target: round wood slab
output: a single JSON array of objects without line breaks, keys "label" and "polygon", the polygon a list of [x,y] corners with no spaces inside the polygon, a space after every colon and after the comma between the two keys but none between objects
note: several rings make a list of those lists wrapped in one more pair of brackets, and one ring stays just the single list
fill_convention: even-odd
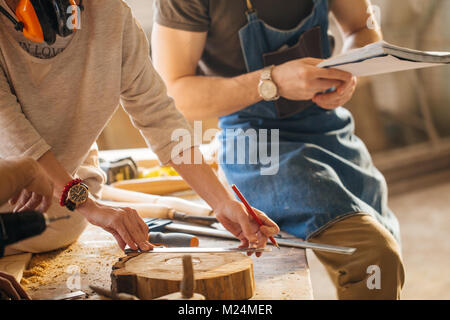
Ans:
[{"label": "round wood slab", "polygon": [[[184,254],[161,254],[145,253],[143,254],[133,254],[123,258],[114,265],[112,275],[112,289],[116,292],[125,292],[136,296],[141,299],[154,299],[180,290],[180,282],[183,276],[182,258]],[[192,255],[195,283],[195,292],[202,294],[209,300],[236,300],[249,299],[254,295],[255,289],[252,259],[241,253],[200,253]]]}]

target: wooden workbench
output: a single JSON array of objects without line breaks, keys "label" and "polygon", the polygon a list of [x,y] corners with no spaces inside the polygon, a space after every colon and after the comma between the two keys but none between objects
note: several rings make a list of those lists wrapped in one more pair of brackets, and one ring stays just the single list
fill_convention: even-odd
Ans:
[{"label": "wooden workbench", "polygon": [[[113,266],[123,255],[112,235],[100,228],[89,225],[77,242],[65,249],[50,253],[33,255],[29,269],[24,272],[24,278],[28,280],[27,290],[33,299],[50,299],[77,290],[77,280],[82,290],[88,294],[82,299],[100,299],[89,288],[89,284],[109,289],[111,284],[110,274]],[[309,270],[306,257],[305,249],[282,247],[280,251],[274,247],[272,252],[265,253],[259,258],[253,256],[256,293],[252,299],[271,300],[311,300],[313,296]],[[201,247],[222,246],[236,246],[240,243],[237,241],[206,237],[199,237]],[[199,198],[197,194],[191,190],[174,194],[172,195],[191,201],[204,204],[203,200]]]},{"label": "wooden workbench", "polygon": [[[89,226],[76,243],[64,250],[46,254],[35,255],[32,261],[31,269],[38,267],[40,262],[44,261],[48,269],[43,271],[39,280],[34,276],[35,283],[29,283],[28,291],[33,299],[52,299],[63,294],[78,290],[76,286],[78,281],[82,290],[88,294],[81,299],[99,299],[89,288],[91,284],[109,289],[111,283],[110,276],[112,266],[123,254],[117,246],[113,237],[108,233],[97,227]],[[272,252],[263,254],[259,259],[253,255],[256,293],[252,299],[270,300],[295,300],[312,299],[312,292],[305,252],[303,249],[282,247],[280,251],[275,248]],[[215,246],[238,246],[238,241],[200,237],[200,246],[204,247]],[[27,278],[29,282],[34,278]]]}]

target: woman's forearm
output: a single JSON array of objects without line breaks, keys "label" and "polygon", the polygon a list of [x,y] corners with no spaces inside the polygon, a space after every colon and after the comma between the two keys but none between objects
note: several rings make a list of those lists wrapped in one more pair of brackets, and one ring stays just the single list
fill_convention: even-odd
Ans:
[{"label": "woman's forearm", "polygon": [[59,198],[64,187],[67,183],[73,179],[73,178],[60,163],[56,158],[51,151],[46,152],[38,161],[41,166],[44,170],[54,185],[54,197],[59,200]]},{"label": "woman's forearm", "polygon": [[[219,180],[217,176],[211,168],[205,162],[198,148],[195,147],[185,151],[178,157],[172,160],[169,164],[174,167],[187,183],[196,191],[198,195],[206,201],[213,209],[217,208],[219,204],[225,200],[235,200]],[[192,160],[188,163],[179,163],[179,160],[184,157],[188,153],[188,159]],[[194,158],[196,164],[188,164],[190,163],[194,163]]]},{"label": "woman's forearm", "polygon": [[220,117],[236,112],[261,100],[258,90],[258,84],[260,80],[260,71],[250,73],[231,78],[195,76],[185,76],[174,81],[169,86],[169,94],[175,99],[177,107],[188,120],[201,120]]}]

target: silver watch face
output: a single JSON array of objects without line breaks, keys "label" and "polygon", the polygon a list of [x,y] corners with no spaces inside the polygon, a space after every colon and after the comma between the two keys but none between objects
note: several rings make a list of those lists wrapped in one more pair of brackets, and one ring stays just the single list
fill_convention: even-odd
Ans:
[{"label": "silver watch face", "polygon": [[260,85],[259,88],[259,92],[261,96],[264,100],[270,100],[275,98],[276,96],[277,98],[277,91],[278,91],[277,87],[272,81],[268,80],[263,80]]}]

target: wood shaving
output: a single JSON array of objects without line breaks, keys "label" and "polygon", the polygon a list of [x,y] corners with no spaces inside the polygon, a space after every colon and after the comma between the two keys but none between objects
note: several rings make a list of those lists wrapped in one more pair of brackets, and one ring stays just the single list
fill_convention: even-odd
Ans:
[{"label": "wood shaving", "polygon": [[65,248],[45,253],[38,254],[34,254],[27,269],[24,271],[21,283],[27,291],[38,291],[43,288],[50,289],[60,288],[64,289],[69,278],[72,274],[69,272],[71,267],[75,267],[79,272],[83,288],[86,289],[89,285],[95,283],[104,287],[108,286],[110,282],[111,267],[123,254],[112,236],[101,229],[93,226],[88,226],[77,242]]}]

